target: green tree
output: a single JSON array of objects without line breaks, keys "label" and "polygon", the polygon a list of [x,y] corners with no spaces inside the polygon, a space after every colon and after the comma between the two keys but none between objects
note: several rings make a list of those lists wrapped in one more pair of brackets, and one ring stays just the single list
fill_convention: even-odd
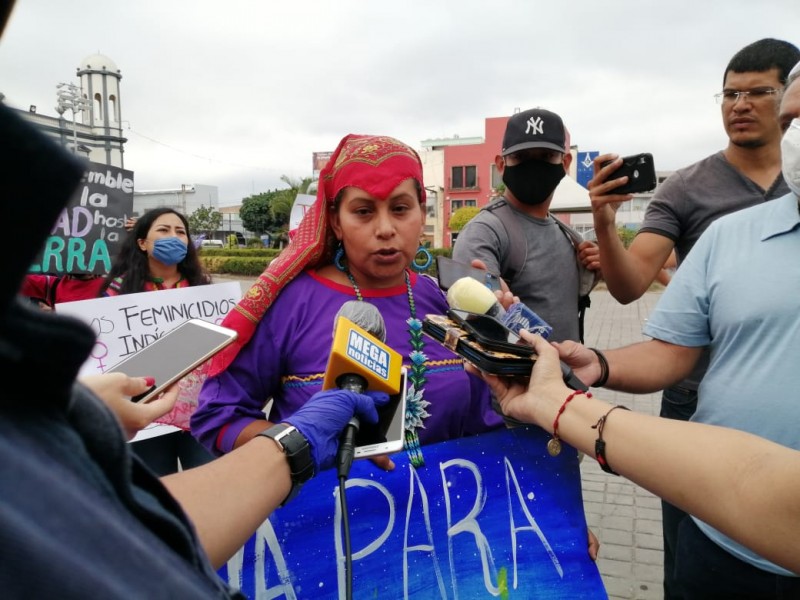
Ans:
[{"label": "green tree", "polygon": [[195,234],[200,233],[205,233],[208,237],[220,228],[223,218],[220,212],[212,208],[202,205],[187,217],[189,224],[190,232]]},{"label": "green tree", "polygon": [[618,235],[626,249],[628,248],[632,242],[638,231],[637,229],[633,229],[623,226],[617,228]]},{"label": "green tree", "polygon": [[250,196],[244,199],[239,213],[244,228],[259,235],[269,232],[273,226],[272,214],[270,208],[270,192]]},{"label": "green tree", "polygon": [[478,213],[480,209],[476,207],[469,207],[463,207],[458,209],[452,214],[448,225],[451,231],[458,232]]},{"label": "green tree", "polygon": [[298,180],[298,179],[284,175],[281,176],[281,180],[288,185],[290,189],[302,194],[307,193],[309,187],[313,180],[312,178],[308,177],[303,178]]},{"label": "green tree", "polygon": [[281,179],[289,188],[285,190],[277,190],[272,200],[271,208],[273,219],[276,223],[288,229],[289,220],[292,208],[298,194],[303,194],[307,192],[308,188],[312,181],[310,177],[303,178],[298,180],[282,174]]},{"label": "green tree", "polygon": [[245,198],[240,211],[240,217],[245,228],[259,235],[269,233],[275,241],[286,240],[291,212],[298,193],[305,193],[312,181],[312,178],[295,179],[285,175],[280,178],[289,188],[272,190]]},{"label": "green tree", "polygon": [[270,201],[270,209],[273,222],[275,227],[282,228],[288,228],[291,210],[298,192],[291,189],[273,191]]}]

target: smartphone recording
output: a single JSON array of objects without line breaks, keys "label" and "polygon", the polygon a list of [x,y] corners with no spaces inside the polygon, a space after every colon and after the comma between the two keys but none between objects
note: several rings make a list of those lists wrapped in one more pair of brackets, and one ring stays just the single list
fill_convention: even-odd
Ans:
[{"label": "smartphone recording", "polygon": [[470,312],[458,309],[449,309],[448,316],[461,325],[465,331],[469,333],[473,339],[487,349],[510,353],[518,356],[529,357],[533,355],[534,351],[520,336],[497,319],[489,315]]},{"label": "smartphone recording", "polygon": [[132,377],[154,377],[155,385],[144,394],[131,399],[135,402],[146,402],[156,397],[170,386],[234,341],[237,337],[236,331],[197,319],[191,319],[181,324],[141,350],[127,357],[105,372],[120,372]]},{"label": "smartphone recording", "polygon": [[[608,193],[615,194],[641,193],[653,190],[657,184],[657,180],[652,153],[641,153],[635,155],[627,156],[622,158],[622,165],[608,177],[608,181],[625,176],[628,176],[628,183],[616,188]],[[612,161],[607,161],[600,166],[606,167]]]},{"label": "smartphone recording", "polygon": [[501,290],[499,277],[485,270],[476,268],[469,265],[444,256],[436,256],[437,265],[438,281],[441,289],[446,291],[458,280],[465,277],[471,277],[484,284],[492,291]]},{"label": "smartphone recording", "polygon": [[403,449],[407,388],[407,367],[401,367],[401,383],[399,393],[392,395],[388,403],[378,408],[378,424],[370,424],[361,421],[355,440],[354,458],[362,458],[398,452]]}]

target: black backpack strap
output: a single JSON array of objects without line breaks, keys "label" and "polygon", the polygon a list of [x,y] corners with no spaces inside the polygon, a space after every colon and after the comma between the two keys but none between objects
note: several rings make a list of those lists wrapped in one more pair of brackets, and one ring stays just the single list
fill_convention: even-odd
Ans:
[{"label": "black backpack strap", "polygon": [[486,205],[480,210],[487,210],[497,217],[505,228],[509,241],[508,251],[501,258],[501,276],[510,287],[512,283],[523,270],[527,259],[527,240],[521,228],[519,219],[515,217],[514,212],[504,198],[500,197]]},{"label": "black backpack strap", "polygon": [[585,294],[587,295],[579,296],[578,303],[578,311],[579,337],[579,341],[583,344],[585,343],[584,332],[584,325],[586,309],[591,306],[590,294]]},{"label": "black backpack strap", "polygon": [[[591,305],[590,292],[597,283],[597,278],[595,273],[588,270],[578,261],[580,284],[578,303],[579,337],[581,343],[584,343],[584,322],[586,309]],[[585,240],[577,232],[553,215],[551,214],[561,230],[570,241],[575,249],[577,258],[577,253],[578,245]]]}]

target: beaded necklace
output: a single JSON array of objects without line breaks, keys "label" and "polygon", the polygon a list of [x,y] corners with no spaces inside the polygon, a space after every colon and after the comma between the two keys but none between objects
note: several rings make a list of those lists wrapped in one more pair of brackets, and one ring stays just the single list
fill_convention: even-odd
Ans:
[{"label": "beaded necklace", "polygon": [[[424,353],[424,343],[422,333],[422,324],[416,315],[416,309],[408,271],[404,271],[407,294],[411,316],[407,321],[411,347],[412,349],[408,356],[411,364],[410,372],[408,377],[411,383],[407,395],[407,404],[405,416],[405,441],[404,446],[409,457],[410,463],[415,467],[424,466],[424,460],[420,446],[417,430],[423,426],[423,420],[429,416],[426,408],[431,404],[423,398],[424,391],[423,387],[427,380],[425,376],[427,368],[425,364],[427,357]],[[345,272],[352,285],[358,300],[364,301],[360,289],[350,271],[346,268]]]}]

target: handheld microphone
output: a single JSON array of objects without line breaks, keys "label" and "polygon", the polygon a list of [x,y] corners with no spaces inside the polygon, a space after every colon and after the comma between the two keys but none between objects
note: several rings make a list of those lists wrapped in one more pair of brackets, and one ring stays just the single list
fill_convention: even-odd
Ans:
[{"label": "handheld microphone", "polygon": [[[507,312],[500,306],[493,292],[476,280],[469,277],[464,277],[456,281],[448,290],[447,299],[450,307],[495,317],[505,326],[519,335],[520,329],[526,329],[532,333],[537,333],[547,340],[553,329],[534,312],[522,303],[514,303]],[[563,380],[571,389],[587,391],[588,387],[572,372],[571,368],[562,361],[561,366]]]},{"label": "handheld microphone", "polygon": [[[385,334],[385,323],[377,308],[364,301],[348,301],[342,305],[335,318],[334,339],[323,382],[322,390],[337,388],[363,393],[368,389],[385,392],[391,395],[400,392],[402,359],[401,355],[384,344]],[[355,447],[355,436],[359,426],[358,418],[352,417],[343,434],[338,453],[338,465],[339,477],[346,477],[352,463]]]},{"label": "handheld microphone", "polygon": [[506,311],[498,302],[493,292],[472,277],[465,277],[456,281],[449,289],[447,293],[448,304],[453,308],[464,310],[475,313],[488,315],[497,318],[505,326],[518,334],[521,329],[526,329],[532,333],[538,334],[547,339],[552,332],[552,328],[532,310],[522,303],[515,303]]},{"label": "handheld microphone", "polygon": [[480,314],[484,314],[501,319],[506,313],[505,309],[498,303],[494,293],[479,281],[471,277],[462,277],[454,282],[447,291],[447,300],[450,307]]}]

